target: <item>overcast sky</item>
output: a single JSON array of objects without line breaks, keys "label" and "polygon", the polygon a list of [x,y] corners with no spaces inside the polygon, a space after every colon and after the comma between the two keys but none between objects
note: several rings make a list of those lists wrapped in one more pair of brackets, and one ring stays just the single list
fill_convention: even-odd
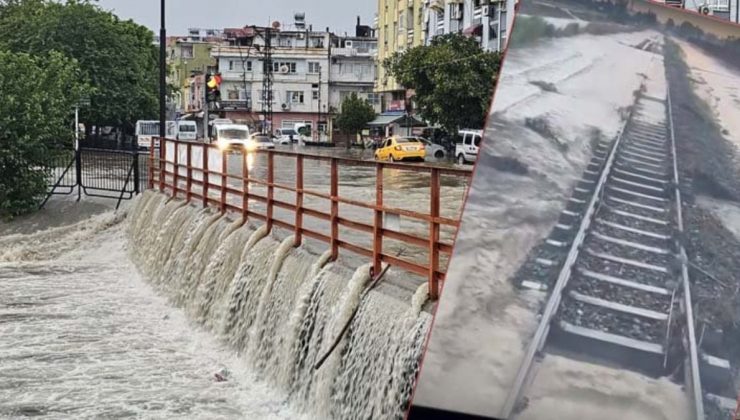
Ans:
[{"label": "overcast sky", "polygon": [[[313,25],[314,30],[324,30],[328,25],[334,33],[353,32],[357,16],[361,17],[363,24],[372,25],[377,5],[377,0],[168,0],[166,14],[168,35],[187,35],[187,29],[191,27],[221,29],[225,27],[241,27],[254,24],[266,25],[275,20],[285,23],[292,23],[294,12],[306,12],[306,23]],[[100,7],[113,11],[123,19],[132,19],[158,33],[159,29],[159,10],[160,2],[155,0],[99,0]]]}]

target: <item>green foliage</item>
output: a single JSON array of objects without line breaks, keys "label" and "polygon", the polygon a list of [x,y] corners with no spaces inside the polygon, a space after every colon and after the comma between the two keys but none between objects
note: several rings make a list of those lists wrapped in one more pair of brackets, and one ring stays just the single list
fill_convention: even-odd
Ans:
[{"label": "green foliage", "polygon": [[74,105],[85,92],[86,87],[81,81],[81,73],[76,62],[56,52],[37,57],[22,53],[13,53],[0,50],[0,90],[2,97],[0,104],[0,218],[8,218],[34,209],[45,193],[49,174],[45,168],[55,156],[58,148],[70,144],[73,136],[72,111]]},{"label": "green foliage", "polygon": [[447,34],[434,39],[429,46],[417,46],[401,53],[397,53],[385,60],[383,64],[389,72],[404,86],[415,91],[414,101],[421,117],[432,124],[438,124],[451,133],[465,127],[483,127],[500,69],[501,54],[482,51],[477,42],[459,34]]},{"label": "green foliage", "polygon": [[125,127],[130,132],[133,128],[136,120],[157,116],[158,105],[158,57],[156,49],[152,42],[153,34],[146,28],[131,21],[121,21],[114,15],[85,0],[70,0],[64,3],[47,0],[5,0],[0,11],[0,47],[15,52],[24,52],[35,55],[45,55],[52,51],[57,51],[77,60],[82,71],[81,77],[89,81],[93,88],[91,92],[91,105],[81,111],[81,120],[89,125]]},{"label": "green foliage", "polygon": [[371,105],[365,100],[357,96],[356,92],[352,94],[344,99],[341,106],[341,112],[335,121],[342,132],[355,134],[359,132],[370,122],[375,119],[376,115],[375,111]]}]

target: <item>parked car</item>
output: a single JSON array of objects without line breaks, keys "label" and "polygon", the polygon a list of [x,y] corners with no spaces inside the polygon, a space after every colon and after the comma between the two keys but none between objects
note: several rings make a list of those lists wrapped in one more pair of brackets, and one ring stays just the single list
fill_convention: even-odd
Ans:
[{"label": "parked car", "polygon": [[443,146],[432,142],[424,138],[417,138],[425,145],[426,157],[427,158],[444,159],[447,153]]},{"label": "parked car", "polygon": [[385,140],[379,148],[375,152],[375,158],[378,160],[390,160],[391,162],[407,160],[414,160],[423,161],[426,155],[425,146],[419,139],[410,137],[392,137]]},{"label": "parked car", "polygon": [[249,129],[246,125],[232,124],[218,124],[214,126],[215,135],[214,140],[221,151],[232,150],[246,150],[248,146],[250,137]]},{"label": "parked car", "polygon": [[474,163],[477,159],[482,137],[482,130],[469,130],[467,129],[458,131],[458,138],[455,149],[455,157],[458,164]]},{"label": "parked car", "polygon": [[246,146],[248,151],[260,150],[275,149],[275,144],[270,136],[266,134],[255,133],[249,137],[248,141]]}]

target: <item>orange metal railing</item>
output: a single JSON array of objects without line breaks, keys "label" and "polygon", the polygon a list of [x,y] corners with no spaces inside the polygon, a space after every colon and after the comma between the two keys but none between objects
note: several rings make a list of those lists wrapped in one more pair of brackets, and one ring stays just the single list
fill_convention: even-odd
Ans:
[{"label": "orange metal railing", "polygon": [[[441,176],[461,177],[468,186],[472,171],[461,169],[369,161],[274,150],[250,152],[267,156],[266,176],[259,180],[250,170],[247,153],[241,154],[241,174],[229,174],[227,168],[227,154],[222,152],[214,145],[166,139],[160,143],[161,149],[150,148],[149,186],[175,197],[182,195],[189,203],[196,200],[205,207],[210,205],[217,208],[223,213],[230,211],[238,212],[245,222],[250,218],[265,222],[269,233],[275,226],[292,231],[298,247],[306,236],[324,242],[330,246],[332,259],[336,259],[342,249],[371,259],[374,273],[380,273],[382,262],[428,278],[430,298],[437,299],[445,273],[440,267],[441,255],[451,255],[453,244],[440,241],[440,228],[447,225],[456,231],[459,224],[459,215],[455,219],[442,217],[440,213],[440,200]],[[426,213],[387,206],[383,202],[384,169],[430,174],[430,212]],[[375,201],[366,201],[349,199],[339,194],[339,167],[358,167],[375,168]],[[306,161],[329,162],[329,193],[304,188],[304,165]],[[428,251],[427,262],[413,261],[385,253],[383,249],[384,239],[393,239]],[[428,235],[420,236],[389,229],[384,226],[384,217],[388,214],[428,223]],[[295,185],[275,183],[275,160],[277,156],[291,158],[295,165]],[[372,210],[374,216],[371,223],[343,218],[339,213],[340,204]],[[372,235],[372,249],[340,239],[339,226]],[[328,234],[304,227],[304,215],[331,223]],[[326,212],[303,205],[306,197],[325,199],[330,203],[330,211]],[[292,222],[274,218],[275,207],[294,213]],[[294,203],[275,199],[276,191],[287,191],[296,195]],[[266,206],[264,212],[252,211],[249,204],[253,200]],[[256,194],[249,185],[257,185],[266,188],[266,195]],[[209,161],[214,162],[220,162],[220,168],[209,170]],[[227,201],[227,195],[240,197],[237,203]],[[229,179],[241,186],[228,185]]]}]

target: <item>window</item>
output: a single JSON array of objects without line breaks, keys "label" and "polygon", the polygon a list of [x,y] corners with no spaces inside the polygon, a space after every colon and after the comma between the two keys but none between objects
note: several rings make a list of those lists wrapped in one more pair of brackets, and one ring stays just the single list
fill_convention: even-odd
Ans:
[{"label": "window", "polygon": [[493,40],[498,38],[499,27],[498,23],[494,20],[490,20],[489,23],[489,40]]},{"label": "window", "polygon": [[314,100],[318,100],[319,98],[319,92],[318,90],[314,90],[312,93],[312,99]]},{"label": "window", "polygon": [[194,58],[194,50],[192,45],[184,45],[182,46],[181,47],[181,57],[184,58]]},{"label": "window", "polygon": [[274,62],[273,65],[273,72],[278,73],[282,73],[286,68],[287,70],[286,74],[287,73],[295,73],[297,72],[296,63],[294,62]]},{"label": "window", "polygon": [[321,67],[319,62],[308,62],[308,73],[314,74],[318,74],[320,71]]},{"label": "window", "polygon": [[242,71],[240,72],[246,71],[251,72],[252,70],[252,63],[251,61],[247,61],[243,62],[240,60],[229,60],[229,66],[228,64],[229,71]]},{"label": "window", "polygon": [[367,101],[372,104],[379,104],[380,102],[381,94],[375,93],[368,93],[367,96]]},{"label": "window", "polygon": [[311,37],[310,40],[310,47],[313,48],[324,48],[324,41],[323,37]]},{"label": "window", "polygon": [[341,65],[341,74],[351,74],[354,72],[354,68],[353,64],[348,63],[344,63],[346,64]]},{"label": "window", "polygon": [[303,104],[304,102],[304,92],[302,91],[287,91],[287,102],[291,103],[292,104]]},{"label": "window", "polygon": [[278,46],[281,47],[291,47],[292,45],[292,40],[289,38],[280,38],[279,41]]}]

